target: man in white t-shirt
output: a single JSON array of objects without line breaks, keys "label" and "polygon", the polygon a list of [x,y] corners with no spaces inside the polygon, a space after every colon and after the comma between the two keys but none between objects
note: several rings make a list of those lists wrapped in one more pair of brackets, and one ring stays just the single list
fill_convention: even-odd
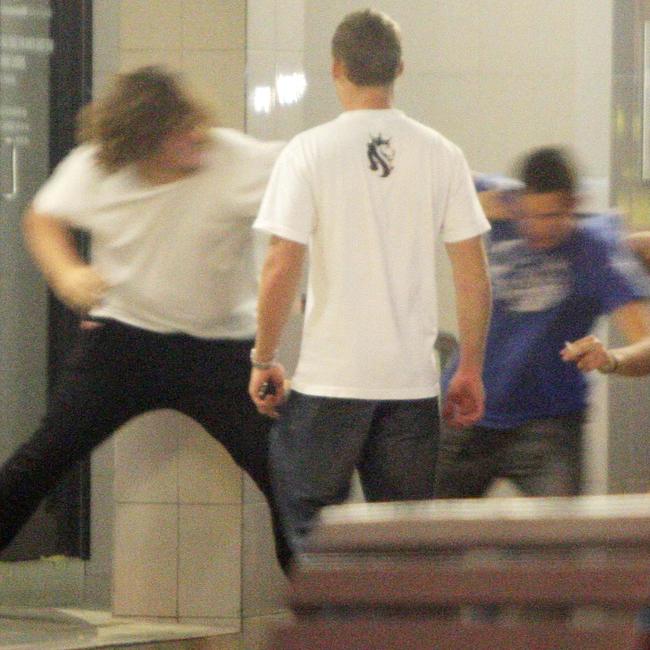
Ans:
[{"label": "man in white t-shirt", "polygon": [[[481,375],[485,334],[489,318],[490,288],[481,234],[489,229],[462,152],[440,134],[392,108],[393,83],[402,70],[399,28],[387,15],[367,9],[347,15],[337,29],[332,42],[334,83],[344,111],[337,119],[301,133],[289,143],[277,160],[254,227],[272,234],[262,277],[258,305],[258,327],[249,392],[259,411],[275,418],[282,411],[271,437],[272,477],[290,543],[298,550],[320,507],[345,501],[354,469],[358,468],[366,499],[375,501],[431,498],[433,491],[438,432],[438,373],[432,352],[437,335],[436,242],[442,240],[451,259],[457,296],[461,361],[443,411],[453,426],[467,426],[481,417],[484,402]],[[304,331],[291,393],[284,405],[284,371],[274,357],[297,288],[307,247],[310,260]],[[274,386],[275,394],[268,395],[265,386]]]},{"label": "man in white t-shirt", "polygon": [[[35,197],[23,223],[27,244],[54,292],[68,306],[86,317],[40,428],[0,469],[0,548],[8,544],[40,502],[75,461],[84,456],[130,418],[149,410],[171,407],[191,417],[222,443],[238,464],[249,473],[271,504],[279,562],[287,568],[290,553],[279,526],[268,474],[268,420],[257,413],[247,396],[249,350],[254,337],[257,282],[253,253],[252,223],[281,143],[264,143],[230,129],[208,129],[210,116],[184,90],[171,74],[150,66],[119,77],[106,98],[90,105],[82,116],[81,144],[65,158]],[[91,234],[91,264],[78,257],[70,229],[79,227]]]}]

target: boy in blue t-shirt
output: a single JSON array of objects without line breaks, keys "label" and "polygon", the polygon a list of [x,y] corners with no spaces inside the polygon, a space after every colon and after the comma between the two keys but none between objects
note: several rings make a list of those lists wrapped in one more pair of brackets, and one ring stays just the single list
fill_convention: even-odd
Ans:
[{"label": "boy in blue t-shirt", "polygon": [[[587,404],[587,383],[582,371],[594,370],[628,374],[620,364],[631,349],[650,345],[650,319],[644,300],[649,294],[645,275],[629,248],[612,235],[613,215],[581,218],[576,214],[576,173],[567,156],[561,150],[545,147],[528,155],[521,166],[522,190],[485,194],[484,208],[493,221],[488,250],[493,289],[493,314],[487,341],[483,379],[486,392],[485,416],[476,426],[460,430],[447,427],[441,436],[435,495],[442,498],[478,497],[484,494],[494,478],[509,478],[526,494],[534,496],[574,495],[580,492],[582,427]],[[633,345],[609,351],[594,337],[588,335],[598,316],[611,313],[615,323]],[[451,371],[448,367],[443,384]]]}]

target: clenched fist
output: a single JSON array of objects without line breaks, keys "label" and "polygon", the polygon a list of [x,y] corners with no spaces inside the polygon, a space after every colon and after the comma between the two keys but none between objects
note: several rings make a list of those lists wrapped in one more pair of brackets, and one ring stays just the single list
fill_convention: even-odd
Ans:
[{"label": "clenched fist", "polygon": [[83,265],[68,268],[58,276],[53,283],[53,289],[61,301],[74,311],[84,314],[101,302],[107,290],[110,286],[93,267],[88,265]]}]

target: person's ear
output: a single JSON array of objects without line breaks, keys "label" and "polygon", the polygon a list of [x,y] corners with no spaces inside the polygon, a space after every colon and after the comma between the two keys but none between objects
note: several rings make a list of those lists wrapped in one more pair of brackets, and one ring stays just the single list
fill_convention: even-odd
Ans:
[{"label": "person's ear", "polygon": [[332,66],[331,70],[332,76],[336,81],[343,79],[346,75],[345,65],[340,59],[334,58],[332,61]]},{"label": "person's ear", "polygon": [[404,70],[404,65],[403,61],[400,61],[397,72],[396,77],[397,78],[403,74]]}]

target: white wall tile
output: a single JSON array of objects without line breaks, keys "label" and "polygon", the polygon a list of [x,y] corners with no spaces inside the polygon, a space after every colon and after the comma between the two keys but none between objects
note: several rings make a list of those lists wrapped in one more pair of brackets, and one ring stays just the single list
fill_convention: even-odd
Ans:
[{"label": "white wall tile", "polygon": [[212,505],[208,506],[180,505],[179,584],[179,615],[185,617],[239,617],[241,610],[241,587],[240,582],[241,560],[241,538],[242,516],[240,505]]},{"label": "white wall tile", "polygon": [[611,74],[613,34],[613,0],[600,0],[596,3],[592,0],[575,0],[575,30],[578,55],[577,59],[579,70],[584,73],[604,73]]},{"label": "white wall tile", "polygon": [[576,79],[574,106],[574,126],[575,140],[574,149],[584,174],[592,177],[603,178],[608,178],[610,166],[610,128],[611,78],[609,74],[605,72],[589,74],[578,75]]},{"label": "white wall tile", "polygon": [[[275,101],[274,92],[277,54],[273,49],[259,50],[253,50],[249,48],[247,52],[246,67],[246,131],[252,135],[261,139],[277,139],[277,112],[274,105]],[[266,105],[263,99],[268,99],[268,106],[269,112],[265,112]],[[262,93],[264,97],[256,98],[256,93]],[[254,1],[253,7],[261,3]],[[256,108],[256,101],[261,104]]]},{"label": "white wall tile", "polygon": [[113,567],[113,611],[114,615],[176,617],[178,613],[178,575],[177,564],[178,542],[178,506],[158,504],[118,504],[116,509],[114,562]]},{"label": "white wall tile", "polygon": [[242,566],[243,612],[244,617],[257,616],[275,613],[284,610],[286,601],[287,582],[276,560],[270,516],[267,506],[263,503],[244,504],[243,513],[243,555],[244,561]]},{"label": "white wall tile", "polygon": [[120,23],[120,3],[113,0],[94,0],[92,9],[93,23],[93,52],[92,56],[93,66],[93,91],[96,90],[98,77],[116,70],[119,63]]},{"label": "white wall tile", "polygon": [[[576,106],[576,71],[586,75],[595,68],[609,73],[608,34],[611,30],[611,0],[603,0],[602,5],[584,0],[553,0],[549,3],[540,3],[535,0],[494,0],[489,3],[478,3],[474,0],[456,0],[436,2],[421,0],[405,3],[398,0],[379,0],[375,6],[388,12],[401,24],[406,65],[404,78],[397,83],[397,104],[418,119],[437,128],[461,145],[470,159],[490,170],[507,170],[514,158],[527,148],[542,143],[563,142],[574,146],[585,141],[585,123],[578,124],[582,113],[606,135],[609,96],[605,87],[584,86],[584,97],[592,89],[600,94],[593,103],[604,115],[598,124],[583,100]],[[330,118],[338,108],[338,101],[325,83],[329,65],[329,43],[335,26],[345,13],[359,7],[353,0],[340,0],[332,3],[306,3],[306,36],[305,65],[310,83],[304,114],[307,127]],[[591,140],[586,153],[599,156],[599,168],[609,165],[609,156],[600,140],[597,148]],[[598,41],[604,44],[591,53]]]},{"label": "white wall tile", "polygon": [[183,57],[182,50],[178,49],[130,49],[122,48],[120,52],[120,72],[127,72],[143,66],[154,65],[162,66],[175,72],[181,72],[183,67]]},{"label": "white wall tile", "polygon": [[452,75],[477,74],[481,69],[486,58],[484,54],[489,45],[487,41],[489,20],[485,15],[491,11],[491,3],[478,3],[473,0],[458,0],[450,2],[425,2],[401,3],[397,6],[385,8],[400,25],[402,32],[403,55],[407,74],[427,72]]},{"label": "white wall tile", "polygon": [[93,99],[95,99],[102,95],[112,82],[113,76],[118,70],[120,62],[118,57],[115,61],[116,65],[115,69],[104,71],[96,70],[93,74]]},{"label": "white wall tile", "polygon": [[246,33],[246,0],[182,0],[182,44],[184,49],[212,49],[243,50],[246,45],[245,39]]},{"label": "white wall tile", "polygon": [[[104,574],[95,573],[91,574],[85,573],[83,581],[83,595],[81,605],[84,609],[100,609],[106,611],[110,611],[112,606],[112,601],[111,597],[112,589],[112,565],[110,571]],[[55,604],[60,607],[60,602]]]},{"label": "white wall tile", "polygon": [[165,50],[180,49],[182,45],[182,0],[120,0],[120,47],[127,49],[152,49]]},{"label": "white wall tile", "polygon": [[265,497],[254,482],[245,472],[243,475],[243,503],[247,504],[256,503],[262,504],[266,502]]},{"label": "white wall tile", "polygon": [[[576,47],[575,0],[551,0],[541,3],[536,0],[521,0],[517,2],[510,0],[496,0],[490,3],[488,20],[484,22],[485,45],[483,53],[484,66],[482,72],[499,74],[513,72],[517,75],[522,73],[532,79],[538,75],[552,73],[559,69],[572,73],[575,69]],[[459,46],[464,39],[459,39]]]},{"label": "white wall tile", "polygon": [[276,0],[275,37],[275,45],[277,50],[303,51],[305,43],[305,0]]},{"label": "white wall tile", "polygon": [[223,446],[213,438],[201,427],[194,425],[183,428],[179,433],[178,465],[179,469],[178,478],[179,502],[186,504],[240,504],[242,499],[242,473]]},{"label": "white wall tile", "polygon": [[114,437],[115,459],[114,491],[115,499],[120,502],[176,502],[178,495],[178,431],[188,426],[189,419],[176,412],[168,410],[161,410],[137,417],[120,429]]},{"label": "white wall tile", "polygon": [[548,88],[553,88],[554,96],[573,97],[574,82],[571,74],[559,72],[555,75],[532,79],[526,76],[514,75],[463,77],[424,75],[406,77],[397,85],[398,104],[415,118],[435,128],[462,148],[471,167],[478,171],[509,172],[515,158],[531,147],[546,144],[572,142],[574,107],[572,101],[561,102],[549,101]]},{"label": "white wall tile", "polygon": [[205,98],[216,105],[221,123],[225,126],[241,129],[244,127],[245,104],[245,53],[241,51],[211,51],[185,50],[183,56],[183,70],[188,81],[199,96]]},{"label": "white wall tile", "polygon": [[247,3],[247,32],[246,45],[249,52],[253,50],[274,50],[275,46],[275,29],[276,15],[275,0],[249,0]]},{"label": "white wall tile", "polygon": [[305,129],[322,122],[333,119],[342,111],[336,95],[331,76],[329,72],[329,68],[322,68],[318,73],[306,65],[306,75],[308,85],[303,110],[305,125]]},{"label": "white wall tile", "polygon": [[[279,93],[276,107],[277,137],[284,140],[288,140],[306,128],[304,114],[305,101],[304,97],[295,103],[282,103],[283,98]],[[303,75],[307,77],[304,67],[302,52],[286,51],[278,51],[276,61],[276,83],[282,76],[289,77],[296,75]],[[305,95],[310,91],[309,84],[309,79],[306,79],[308,85],[305,89]]]},{"label": "white wall tile", "polygon": [[112,566],[114,504],[113,488],[115,451],[114,446],[114,438],[110,438],[94,450],[91,457],[91,502],[92,506],[90,510],[91,524],[90,538],[91,542],[91,556],[85,564],[85,576],[110,574]]}]

